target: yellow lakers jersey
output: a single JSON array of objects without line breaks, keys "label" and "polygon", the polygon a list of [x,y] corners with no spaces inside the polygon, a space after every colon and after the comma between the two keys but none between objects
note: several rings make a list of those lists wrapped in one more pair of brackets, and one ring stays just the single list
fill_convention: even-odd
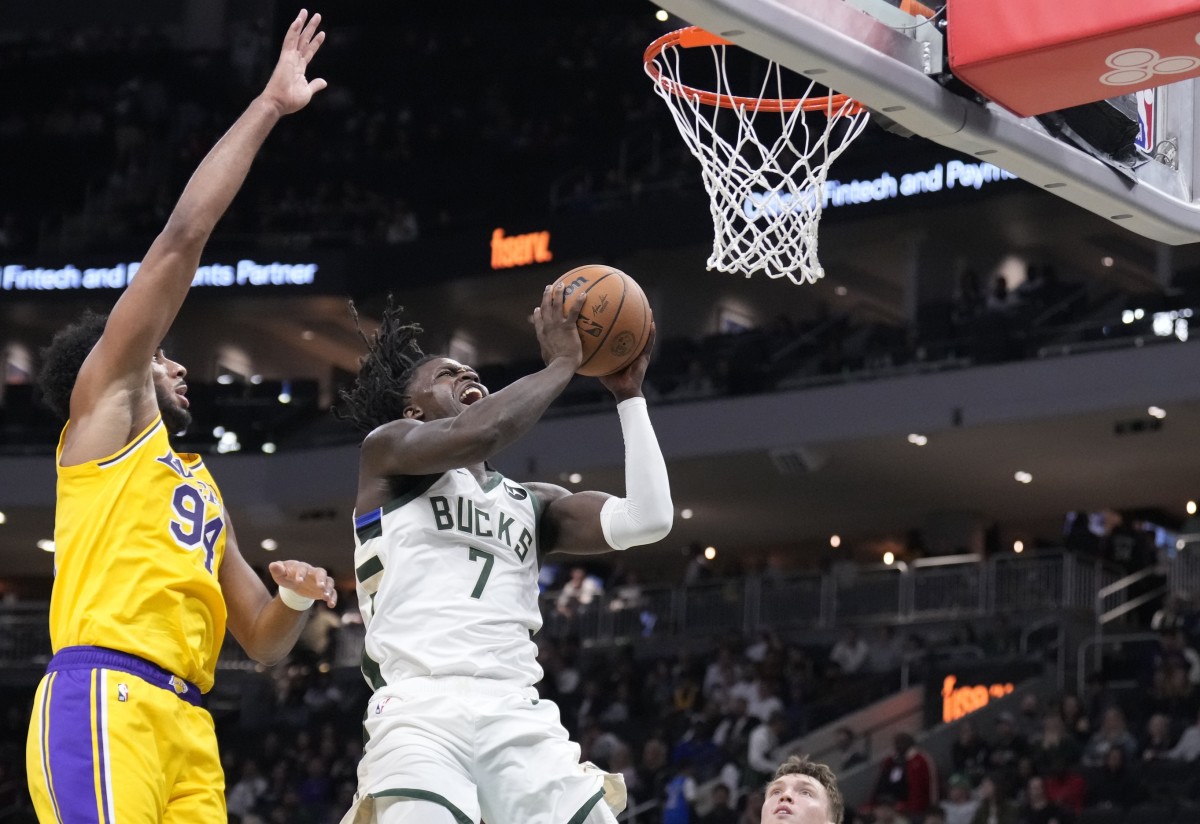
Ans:
[{"label": "yellow lakers jersey", "polygon": [[122,450],[106,458],[74,466],[61,466],[62,437],[59,442],[55,542],[55,576],[50,609],[50,631],[53,650],[79,645],[100,646],[133,654],[152,662],[208,691],[213,683],[215,665],[225,633],[227,614],[217,575],[224,554],[226,534],[223,505],[217,487],[198,455],[174,453],[160,417]]}]

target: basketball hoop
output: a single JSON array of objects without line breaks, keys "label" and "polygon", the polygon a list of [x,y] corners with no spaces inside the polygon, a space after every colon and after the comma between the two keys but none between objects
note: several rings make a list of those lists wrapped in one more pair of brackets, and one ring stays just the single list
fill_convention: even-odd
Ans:
[{"label": "basketball hoop", "polygon": [[[713,249],[706,267],[750,276],[760,271],[772,278],[788,277],[796,284],[813,283],[825,274],[817,259],[817,231],[825,196],[825,183],[830,165],[866,127],[870,113],[858,102],[842,94],[816,96],[817,84],[811,80],[803,96],[787,98],[783,93],[784,76],[778,64],[769,61],[757,96],[734,95],[726,71],[726,48],[735,44],[695,26],[665,34],[653,42],[644,53],[645,69],[659,94],[667,103],[691,153],[701,162],[704,186],[710,197],[714,229]],[[682,50],[710,46],[715,68],[715,91],[703,91],[680,81]]]}]

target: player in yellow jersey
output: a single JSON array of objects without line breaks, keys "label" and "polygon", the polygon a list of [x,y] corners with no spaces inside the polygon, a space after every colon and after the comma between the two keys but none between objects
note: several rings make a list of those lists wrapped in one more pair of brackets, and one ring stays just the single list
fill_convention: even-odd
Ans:
[{"label": "player in yellow jersey", "polygon": [[253,658],[267,664],[280,660],[293,647],[315,598],[334,606],[337,592],[324,570],[293,560],[269,565],[280,594],[273,598],[241,555],[218,489],[198,455],[174,453],[167,437],[190,423],[184,369],[159,348],[190,287],[206,240],[243,183],[255,155],[279,118],[304,108],[326,82],[306,79],[306,68],[324,40],[319,17],[302,11],[287,31],[278,63],[264,90],[201,162],[134,278],[106,318],[92,315],[59,333],[48,348],[40,380],[48,404],[67,419],[57,451],[56,574],[49,615],[53,657],[37,692],[26,748],[30,790],[40,822],[117,822],[226,823],[223,779],[212,718],[200,705],[200,695],[212,686],[215,663],[227,628]]}]

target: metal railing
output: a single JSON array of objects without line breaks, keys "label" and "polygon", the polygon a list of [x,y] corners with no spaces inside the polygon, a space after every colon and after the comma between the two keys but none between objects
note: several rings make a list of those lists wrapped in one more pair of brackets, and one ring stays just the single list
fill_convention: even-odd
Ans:
[{"label": "metal railing", "polygon": [[[834,628],[859,624],[897,624],[957,620],[1011,613],[1053,613],[1096,609],[1098,590],[1117,580],[1120,574],[1097,560],[1060,550],[981,558],[971,555],[946,556],[890,565],[840,565],[829,573],[801,572],[784,575],[761,575],[709,581],[696,585],[626,587],[558,611],[558,593],[543,594],[544,633],[551,638],[575,637],[592,646],[643,638],[708,637],[735,632],[748,635],[767,629]],[[0,664],[29,664],[48,659],[50,648],[45,604],[0,607]],[[356,636],[346,638],[345,648],[361,649],[361,626],[346,626],[337,632]],[[222,666],[247,666],[245,659],[227,643]]]}]

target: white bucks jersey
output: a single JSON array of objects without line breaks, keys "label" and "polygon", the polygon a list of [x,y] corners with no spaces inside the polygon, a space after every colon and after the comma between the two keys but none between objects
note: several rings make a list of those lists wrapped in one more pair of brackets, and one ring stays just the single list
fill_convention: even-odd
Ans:
[{"label": "white bucks jersey", "polygon": [[357,594],[366,629],[363,672],[374,689],[416,676],[477,676],[531,687],[542,675],[531,636],[542,626],[538,603],[537,523],[540,513],[538,499],[522,486],[492,471],[482,486],[468,470],[456,469],[437,475],[404,478],[397,498],[382,507],[355,517]]}]

